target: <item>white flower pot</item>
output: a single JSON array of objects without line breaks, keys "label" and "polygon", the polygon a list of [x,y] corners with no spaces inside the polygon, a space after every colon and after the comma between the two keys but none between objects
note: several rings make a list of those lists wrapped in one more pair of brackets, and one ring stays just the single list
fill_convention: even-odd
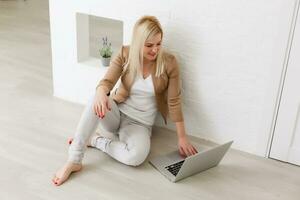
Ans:
[{"label": "white flower pot", "polygon": [[101,59],[103,66],[109,66],[111,58],[111,57],[106,58],[102,57],[101,58]]}]

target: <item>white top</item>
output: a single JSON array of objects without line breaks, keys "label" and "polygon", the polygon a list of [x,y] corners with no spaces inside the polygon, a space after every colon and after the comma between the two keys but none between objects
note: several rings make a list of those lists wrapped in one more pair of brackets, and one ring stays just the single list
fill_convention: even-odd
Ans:
[{"label": "white top", "polygon": [[152,126],[154,123],[157,112],[157,108],[154,88],[151,75],[149,75],[145,80],[142,76],[136,77],[136,78],[131,88],[129,97],[122,103],[118,105],[121,112],[122,112],[129,116],[129,117],[134,119],[144,124]]}]

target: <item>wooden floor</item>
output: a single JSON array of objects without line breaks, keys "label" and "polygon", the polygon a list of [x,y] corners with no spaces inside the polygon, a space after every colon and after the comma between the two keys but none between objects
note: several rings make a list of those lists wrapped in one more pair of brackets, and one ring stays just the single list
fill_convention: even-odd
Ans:
[{"label": "wooden floor", "polygon": [[[55,187],[50,180],[55,171],[63,164],[67,157],[67,138],[73,135],[75,129],[81,114],[83,106],[64,101],[52,96],[52,79],[48,1],[36,0],[18,1],[9,0],[0,2],[0,124],[0,200],[21,200],[50,200],[71,199],[75,200],[116,199],[140,200],[153,199],[192,199],[217,200],[221,199],[236,200],[271,200],[275,199],[294,200],[300,200],[300,167],[268,159],[255,156],[235,150],[230,150],[219,166],[174,184],[170,182],[162,176],[147,162],[137,168],[126,166],[117,162],[103,153],[94,149],[88,149],[84,161],[84,167],[81,172],[73,175],[68,182],[59,187]],[[176,149],[176,135],[166,130],[155,128],[153,132],[152,145],[150,157]],[[198,148],[213,145],[207,141],[193,138],[193,142]]]}]

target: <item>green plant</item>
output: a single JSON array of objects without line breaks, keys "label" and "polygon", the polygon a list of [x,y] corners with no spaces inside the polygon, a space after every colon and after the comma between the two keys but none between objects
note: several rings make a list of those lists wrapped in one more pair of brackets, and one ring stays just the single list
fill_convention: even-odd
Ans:
[{"label": "green plant", "polygon": [[103,45],[101,49],[98,51],[100,51],[100,55],[105,58],[107,58],[111,57],[113,52],[112,50],[111,43],[108,44],[108,40],[106,36],[105,38],[103,37],[102,39]]}]

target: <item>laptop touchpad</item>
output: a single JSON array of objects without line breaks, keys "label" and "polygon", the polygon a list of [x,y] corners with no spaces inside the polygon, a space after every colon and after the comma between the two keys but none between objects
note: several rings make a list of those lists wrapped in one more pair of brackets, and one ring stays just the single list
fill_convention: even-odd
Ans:
[{"label": "laptop touchpad", "polygon": [[167,154],[166,155],[166,156],[171,163],[174,162],[175,162],[185,159],[185,157],[180,155],[178,150],[171,152]]}]

